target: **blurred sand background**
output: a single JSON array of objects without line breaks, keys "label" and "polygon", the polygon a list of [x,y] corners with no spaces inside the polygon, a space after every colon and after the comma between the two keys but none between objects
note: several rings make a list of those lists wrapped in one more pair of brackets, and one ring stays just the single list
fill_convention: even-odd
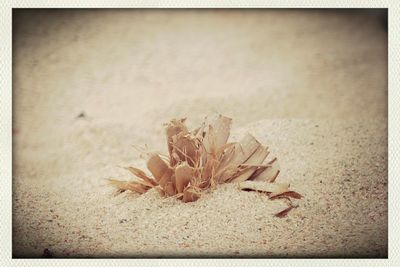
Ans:
[{"label": "blurred sand background", "polygon": [[[301,10],[18,10],[13,13],[13,256],[18,257],[42,257],[46,248],[55,257],[387,257],[387,34],[383,12],[373,11]],[[162,198],[153,190],[141,196],[129,193],[113,196],[113,189],[106,185],[104,178],[130,179],[130,174],[116,167],[130,165],[144,167],[144,162],[132,145],[145,145],[157,151],[166,151],[162,124],[173,118],[187,117],[190,126],[195,126],[208,114],[217,112],[233,118],[232,137],[239,138],[247,131],[267,145],[280,162],[281,174],[276,181],[288,181],[294,189],[304,196],[298,207],[281,220],[272,215],[285,206],[253,192],[240,192],[234,184],[223,185],[194,202],[185,204],[175,200]]]}]

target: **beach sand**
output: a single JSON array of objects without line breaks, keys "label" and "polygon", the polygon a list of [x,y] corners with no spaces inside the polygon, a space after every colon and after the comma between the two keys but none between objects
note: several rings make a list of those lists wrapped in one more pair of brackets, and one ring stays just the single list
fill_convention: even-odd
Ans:
[{"label": "beach sand", "polygon": [[[13,257],[42,257],[45,249],[55,257],[387,257],[387,34],[381,14],[377,12],[267,10],[170,10],[36,11],[25,10],[14,13],[13,34]],[[225,184],[207,192],[196,202],[186,203],[160,196],[153,189],[142,195],[126,192],[119,195],[106,182],[105,178],[131,179],[131,175],[118,166],[135,166],[145,169],[145,161],[132,145],[147,146],[150,150],[166,152],[163,124],[173,118],[187,117],[190,128],[198,125],[207,114],[220,113],[233,119],[231,137],[234,141],[249,131],[279,159],[281,172],[276,181],[289,182],[292,188],[304,196],[284,219],[273,215],[286,207],[282,200],[272,201],[259,193],[239,191],[236,184]]]}]

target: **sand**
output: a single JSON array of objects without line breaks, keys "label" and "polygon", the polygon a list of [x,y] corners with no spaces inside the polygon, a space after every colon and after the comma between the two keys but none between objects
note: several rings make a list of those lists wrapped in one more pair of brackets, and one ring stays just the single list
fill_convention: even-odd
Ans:
[{"label": "sand", "polygon": [[[209,10],[115,11],[42,11],[38,13],[23,11],[14,15],[13,72],[13,257],[42,257],[46,248],[55,257],[387,257],[387,33],[380,13],[300,11]],[[236,184],[226,184],[205,193],[197,202],[189,203],[161,197],[153,190],[143,195],[125,193],[115,196],[113,189],[106,184],[105,178],[131,179],[131,175],[117,166],[146,166],[132,145],[145,145],[156,151],[166,152],[162,124],[175,117],[187,117],[189,126],[196,126],[207,114],[218,112],[233,118],[232,141],[248,132],[267,145],[280,162],[281,173],[277,181],[289,182],[304,198],[296,202],[299,206],[282,219],[274,217],[274,213],[286,206],[281,200],[271,201],[259,193],[239,191]]]}]

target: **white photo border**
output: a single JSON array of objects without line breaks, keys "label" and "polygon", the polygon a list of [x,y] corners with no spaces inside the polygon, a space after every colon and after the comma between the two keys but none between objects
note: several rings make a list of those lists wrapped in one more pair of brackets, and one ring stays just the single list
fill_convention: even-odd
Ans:
[{"label": "white photo border", "polygon": [[[270,1],[256,0],[252,1],[238,0],[221,1],[202,0],[193,0],[189,1],[177,0],[164,1],[160,0],[137,1],[127,0],[29,0],[1,0],[0,7],[0,190],[0,214],[1,266],[52,266],[56,264],[60,266],[131,266],[135,264],[142,266],[164,265],[169,266],[257,266],[339,266],[400,266],[399,247],[400,227],[395,224],[400,221],[400,182],[399,178],[400,170],[400,142],[399,138],[400,128],[400,26],[400,1],[394,0],[288,0],[276,0]],[[388,8],[388,142],[389,146],[388,151],[388,192],[389,196],[388,207],[388,227],[389,231],[388,242],[388,259],[12,259],[12,252],[12,126],[12,8]]]}]

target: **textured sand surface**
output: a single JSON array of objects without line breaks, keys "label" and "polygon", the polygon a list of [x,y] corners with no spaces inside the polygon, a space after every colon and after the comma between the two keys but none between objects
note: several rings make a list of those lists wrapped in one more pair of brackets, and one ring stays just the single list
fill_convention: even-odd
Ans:
[{"label": "textured sand surface", "polygon": [[[315,256],[322,257],[387,257],[387,35],[382,17],[377,13],[231,10],[127,11],[112,11],[38,12],[23,11],[14,15],[13,74],[13,254],[17,257],[40,257],[46,248],[56,257],[158,257],[162,256],[285,257]],[[189,126],[197,125],[204,116],[216,111],[233,118],[232,139],[239,138],[248,131],[268,146],[281,163],[281,173],[277,181],[285,181],[304,196],[298,207],[282,220],[273,216],[284,204],[253,192],[240,192],[235,184],[227,184],[205,194],[197,202],[185,204],[175,200],[161,198],[154,190],[140,196],[128,192],[115,197],[103,178],[111,177],[130,179],[130,175],[116,166],[130,165],[144,167],[144,162],[131,144],[144,145],[158,151],[166,151],[162,124],[174,117],[188,117]]]}]

